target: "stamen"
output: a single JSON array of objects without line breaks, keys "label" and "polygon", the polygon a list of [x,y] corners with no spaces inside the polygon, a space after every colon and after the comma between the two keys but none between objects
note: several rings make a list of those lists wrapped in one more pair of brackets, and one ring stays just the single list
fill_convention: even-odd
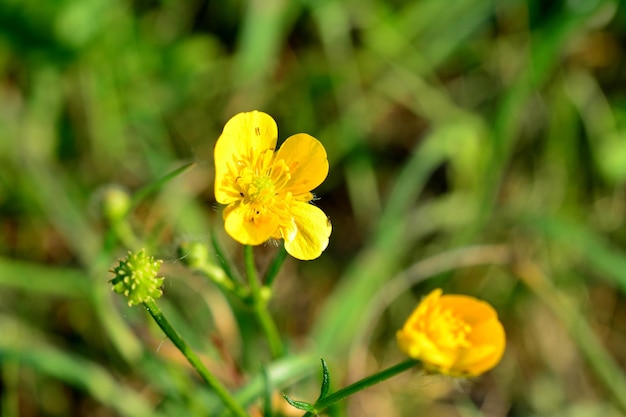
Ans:
[{"label": "stamen", "polygon": [[273,177],[276,189],[280,190],[285,187],[292,177],[290,172],[290,168],[283,159],[275,161],[271,171],[271,176]]},{"label": "stamen", "polygon": [[439,306],[433,306],[432,310],[428,311],[417,320],[416,327],[425,333],[429,335],[432,340],[437,340],[439,345],[444,348],[455,349],[462,347],[471,347],[471,342],[467,339],[472,329],[470,325],[455,315],[451,310],[443,309]]}]

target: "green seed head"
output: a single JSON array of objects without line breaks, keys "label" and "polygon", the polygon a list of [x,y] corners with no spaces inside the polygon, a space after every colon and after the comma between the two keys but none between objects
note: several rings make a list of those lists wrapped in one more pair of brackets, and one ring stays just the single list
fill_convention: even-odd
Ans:
[{"label": "green seed head", "polygon": [[160,298],[162,294],[161,287],[165,278],[157,276],[162,260],[155,260],[153,256],[147,256],[144,249],[136,253],[129,252],[127,258],[119,261],[119,265],[109,271],[116,275],[111,281],[114,291],[127,297],[129,306],[136,305],[152,299]]}]

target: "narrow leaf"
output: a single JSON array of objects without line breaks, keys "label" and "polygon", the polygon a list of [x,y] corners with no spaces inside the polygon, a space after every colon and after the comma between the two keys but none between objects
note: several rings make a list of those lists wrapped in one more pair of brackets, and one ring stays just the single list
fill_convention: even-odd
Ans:
[{"label": "narrow leaf", "polygon": [[320,394],[317,400],[318,401],[322,399],[327,396],[328,393],[330,388],[330,379],[329,370],[327,365],[323,358],[321,358],[322,368],[323,368],[322,383],[321,387]]},{"label": "narrow leaf", "polygon": [[197,165],[193,162],[191,162],[182,166],[151,183],[136,191],[133,196],[131,206],[135,207],[144,199],[148,196],[156,192],[164,186],[168,182]]},{"label": "narrow leaf", "polygon": [[285,394],[283,392],[283,398],[292,406],[298,409],[312,413],[316,414],[314,406],[308,402],[293,400]]}]

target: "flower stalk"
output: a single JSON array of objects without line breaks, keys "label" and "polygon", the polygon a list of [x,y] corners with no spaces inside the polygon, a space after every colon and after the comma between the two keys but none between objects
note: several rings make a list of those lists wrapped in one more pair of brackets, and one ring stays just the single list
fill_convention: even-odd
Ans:
[{"label": "flower stalk", "polygon": [[158,325],[200,375],[205,382],[212,388],[227,408],[231,411],[234,416],[241,417],[247,417],[247,413],[239,403],[234,398],[224,386],[205,366],[176,330],[172,326],[163,314],[153,299],[149,299],[143,303],[146,309]]},{"label": "flower stalk", "polygon": [[262,286],[259,281],[254,259],[253,247],[249,245],[244,245],[244,258],[248,280],[252,298],[252,304],[254,312],[264,333],[268,343],[272,357],[277,358],[283,356],[284,352],[283,345],[277,328],[274,321],[270,315],[267,306],[269,298],[269,288]]},{"label": "flower stalk", "polygon": [[287,252],[284,246],[285,245],[281,245],[278,252],[274,258],[267,271],[264,278],[264,285],[269,288],[271,288],[274,281],[279,272],[281,267],[287,256]]},{"label": "flower stalk", "polygon": [[179,247],[178,250],[183,263],[208,278],[225,292],[232,294],[245,301],[250,297],[249,290],[243,286],[236,280],[231,278],[231,274],[227,272],[225,267],[217,265],[209,259],[208,249],[203,243],[190,241],[182,243]]}]

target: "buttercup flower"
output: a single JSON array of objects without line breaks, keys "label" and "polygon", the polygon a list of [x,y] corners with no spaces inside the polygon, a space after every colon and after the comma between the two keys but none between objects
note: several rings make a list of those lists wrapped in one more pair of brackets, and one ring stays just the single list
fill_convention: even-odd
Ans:
[{"label": "buttercup flower", "polygon": [[442,295],[442,289],[436,289],[423,299],[397,334],[397,338],[400,349],[410,357],[422,361],[425,369],[436,372],[453,376],[477,376],[493,368],[500,361],[505,349],[505,333],[494,309],[486,302],[464,295]]},{"label": "buttercup flower", "polygon": [[271,116],[259,111],[235,114],[227,123],[215,146],[214,154],[216,171],[215,182],[215,197],[218,202],[227,205],[223,213],[227,233],[240,243],[247,245],[258,245],[272,238],[283,239],[288,253],[297,259],[306,260],[317,258],[327,246],[331,230],[330,222],[322,210],[309,203],[314,197],[311,191],[322,183],[328,172],[328,164],[326,152],[322,144],[312,136],[302,133],[289,137],[276,152],[277,126]]}]

